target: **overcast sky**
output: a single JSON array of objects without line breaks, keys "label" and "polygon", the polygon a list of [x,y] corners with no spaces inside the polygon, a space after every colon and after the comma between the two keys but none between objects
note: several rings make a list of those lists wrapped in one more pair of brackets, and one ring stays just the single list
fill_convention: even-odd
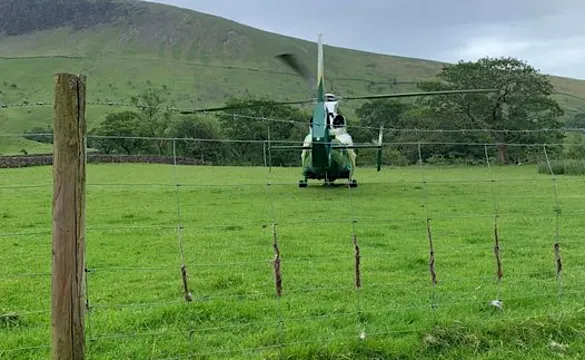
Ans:
[{"label": "overcast sky", "polygon": [[540,70],[549,74],[585,79],[585,0],[352,0],[297,0],[293,1],[275,0],[153,0],[219,16],[261,29],[308,40],[315,41],[318,33],[323,33],[324,42],[330,45],[345,47],[387,54],[455,62],[459,60],[473,60],[485,56],[514,56],[526,61]]}]

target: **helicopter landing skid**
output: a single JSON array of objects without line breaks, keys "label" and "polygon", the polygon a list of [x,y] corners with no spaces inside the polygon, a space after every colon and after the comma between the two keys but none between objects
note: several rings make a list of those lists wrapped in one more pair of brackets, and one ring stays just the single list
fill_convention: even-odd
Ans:
[{"label": "helicopter landing skid", "polygon": [[[298,183],[299,188],[304,188],[308,186],[308,182],[307,179],[303,179],[305,180],[299,180],[299,185]],[[358,185],[357,180],[353,179],[346,184],[351,188],[356,188]],[[323,186],[332,186],[334,185],[333,181],[325,181],[323,184]]]}]

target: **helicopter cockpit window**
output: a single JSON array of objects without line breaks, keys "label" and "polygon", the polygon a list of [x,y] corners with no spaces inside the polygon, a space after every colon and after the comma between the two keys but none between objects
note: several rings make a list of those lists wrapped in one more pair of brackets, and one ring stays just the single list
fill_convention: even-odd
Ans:
[{"label": "helicopter cockpit window", "polygon": [[333,127],[336,128],[345,126],[345,118],[341,115],[337,115],[333,120]]}]

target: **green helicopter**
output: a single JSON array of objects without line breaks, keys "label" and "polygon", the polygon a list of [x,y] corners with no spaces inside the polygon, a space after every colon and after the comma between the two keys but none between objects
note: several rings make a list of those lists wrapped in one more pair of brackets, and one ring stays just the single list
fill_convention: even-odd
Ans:
[{"label": "green helicopter", "polygon": [[[472,89],[418,92],[384,94],[378,95],[343,97],[338,99],[334,94],[325,92],[324,75],[324,64],[322,35],[319,34],[317,43],[318,47],[316,97],[313,101],[314,105],[309,126],[309,132],[306,136],[302,145],[284,146],[270,146],[269,149],[296,149],[301,150],[302,173],[303,177],[299,182],[299,187],[307,187],[309,179],[324,180],[326,184],[330,184],[339,179],[347,179],[349,187],[357,187],[357,182],[354,176],[357,155],[354,150],[361,148],[376,148],[377,171],[381,171],[383,126],[380,127],[378,140],[372,143],[360,144],[354,144],[351,136],[347,131],[347,122],[345,116],[338,112],[338,100],[375,99],[441,95],[470,93],[493,92],[497,89]],[[314,87],[314,77],[306,67],[293,54],[286,53],[275,56],[301,76]],[[245,105],[241,106],[226,106],[185,111],[181,111],[182,114],[192,114],[202,112],[211,112],[255,106],[256,105]],[[276,103],[284,105],[306,104],[312,102],[309,100]]]},{"label": "green helicopter", "polygon": [[[380,128],[377,142],[364,144],[354,144],[351,136],[347,131],[347,122],[345,116],[338,113],[338,100],[334,94],[326,93],[324,81],[324,65],[322,37],[320,33],[318,39],[317,86],[316,101],[310,122],[310,129],[301,146],[274,146],[270,149],[302,149],[301,158],[303,179],[299,180],[299,187],[306,187],[309,179],[324,180],[326,184],[331,184],[338,179],[347,179],[349,187],[357,187],[357,181],[354,177],[357,156],[354,150],[360,148],[376,148],[377,171],[381,170],[382,156],[382,149],[383,127]],[[495,89],[472,89],[470,90],[454,90],[423,92],[397,93],[380,95],[349,97],[343,97],[343,99],[374,99],[453,94],[485,92],[493,92]],[[287,53],[276,56],[300,75],[309,81],[313,78],[304,65],[300,63],[294,55]]]}]

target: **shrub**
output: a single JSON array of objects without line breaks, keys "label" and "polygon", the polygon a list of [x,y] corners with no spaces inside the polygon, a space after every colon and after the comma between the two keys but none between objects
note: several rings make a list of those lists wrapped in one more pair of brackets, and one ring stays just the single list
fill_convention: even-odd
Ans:
[{"label": "shrub", "polygon": [[545,174],[550,174],[550,170],[556,175],[585,175],[585,160],[568,159],[566,160],[554,160],[550,161],[550,169],[547,162],[540,162],[538,165],[538,173]]}]

